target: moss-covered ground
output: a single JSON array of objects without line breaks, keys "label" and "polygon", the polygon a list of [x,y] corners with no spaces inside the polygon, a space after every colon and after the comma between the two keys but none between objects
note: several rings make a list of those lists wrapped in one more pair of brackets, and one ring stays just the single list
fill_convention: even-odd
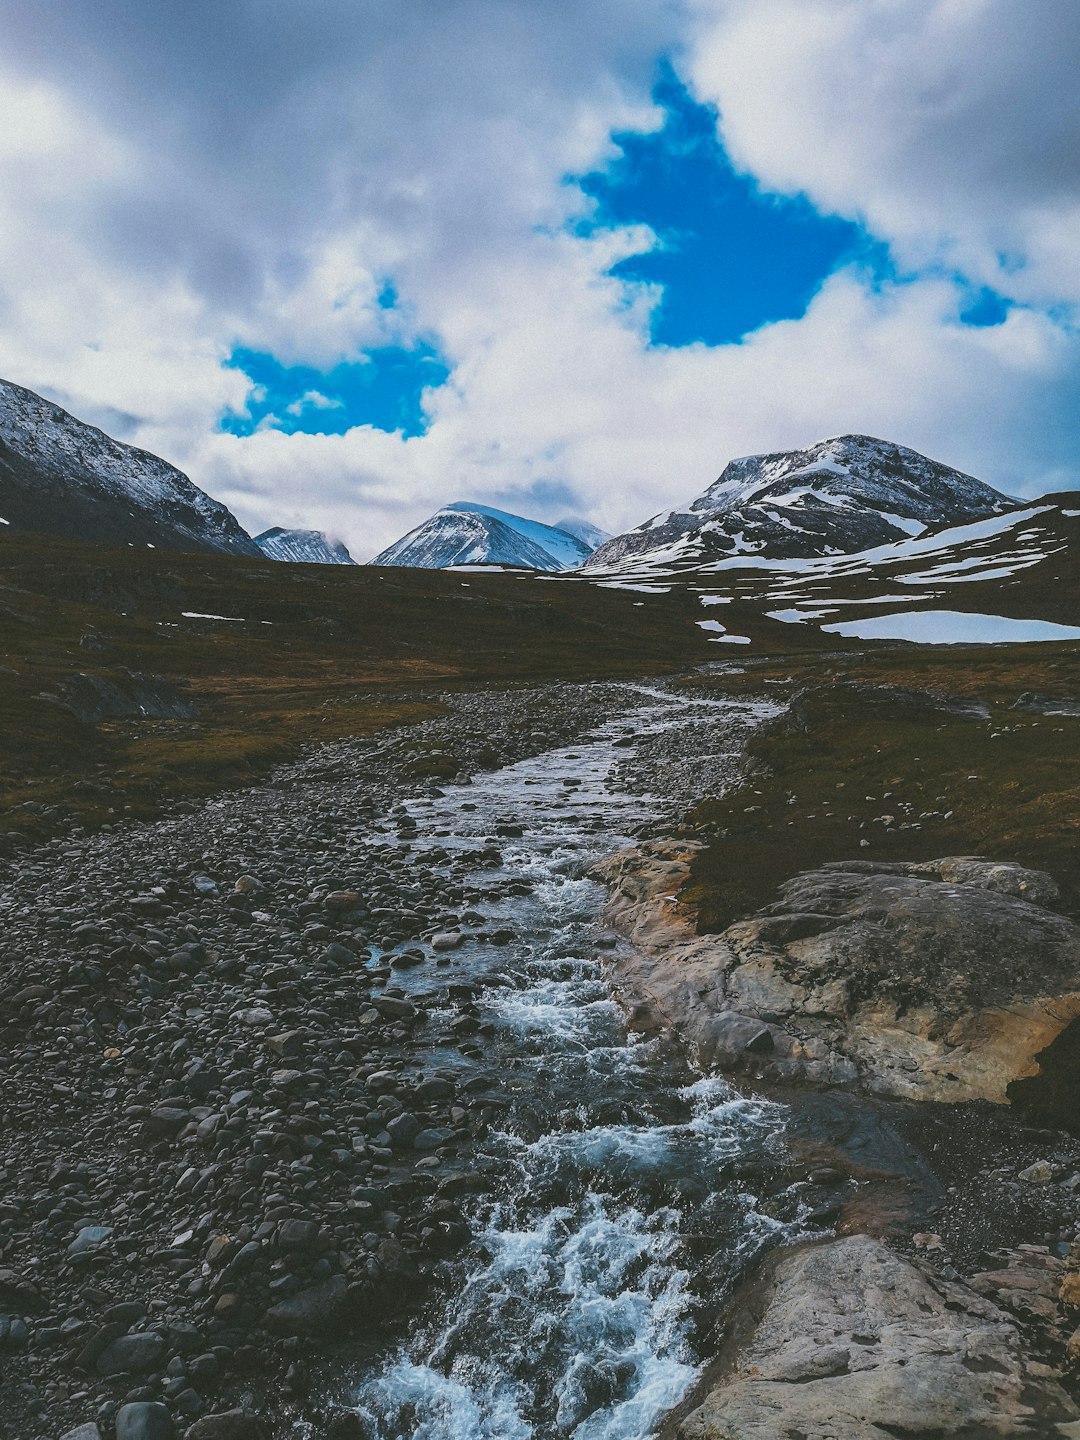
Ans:
[{"label": "moss-covered ground", "polygon": [[[0,537],[0,829],[44,835],[63,817],[92,825],[125,813],[150,814],[160,803],[249,782],[309,744],[423,718],[433,713],[432,690],[672,673],[714,658],[718,649],[695,623],[703,614],[695,595],[662,595],[507,573],[454,573],[382,568],[291,565],[232,557],[85,545],[22,534]],[[88,724],[44,696],[62,693],[65,681],[80,672],[124,684],[128,672],[164,677],[197,707],[193,720],[122,718]],[[780,625],[737,603],[724,618],[766,648],[813,648],[823,642],[813,629]],[[433,756],[427,772],[437,777],[445,763]]]},{"label": "moss-covered ground", "polygon": [[[964,853],[1013,860],[1051,872],[1060,885],[1067,909],[1080,910],[1080,717],[1039,713],[1015,703],[1028,692],[1080,701],[1080,646],[1041,645],[1020,647],[934,650],[903,647],[851,655],[821,655],[749,663],[743,675],[694,678],[694,688],[799,697],[791,714],[761,731],[751,742],[752,769],[744,786],[700,805],[689,820],[696,837],[705,842],[682,897],[696,908],[701,930],[714,931],[772,901],[781,882],[802,871],[833,860],[921,860]],[[963,713],[963,705],[920,701],[924,693],[982,703],[989,715]]]}]

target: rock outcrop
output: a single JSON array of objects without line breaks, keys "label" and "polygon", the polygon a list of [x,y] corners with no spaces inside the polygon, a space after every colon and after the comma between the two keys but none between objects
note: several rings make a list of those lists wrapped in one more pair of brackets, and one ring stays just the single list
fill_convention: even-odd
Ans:
[{"label": "rock outcrop", "polygon": [[1042,1365],[1029,1361],[1015,1322],[998,1306],[866,1236],[853,1236],[783,1252],[734,1320],[735,1335],[705,1383],[702,1402],[672,1431],[677,1440],[818,1440],[860,1440],[901,1436],[972,1440],[983,1437],[1060,1434],[1080,1413]]},{"label": "rock outcrop", "polygon": [[978,1099],[1005,1102],[1009,1084],[1039,1074],[1038,1058],[1080,1013],[1080,927],[1051,909],[1057,894],[1053,879],[1040,872],[970,857],[952,857],[921,863],[838,862],[798,875],[784,885],[775,903],[715,936],[697,936],[677,895],[688,875],[693,845],[659,842],[610,856],[593,870],[613,891],[606,918],[630,937],[636,949],[612,956],[613,976],[634,1022],[643,1029],[673,1029],[708,1068],[785,1081],[856,1085],[878,1095],[952,1102]]}]

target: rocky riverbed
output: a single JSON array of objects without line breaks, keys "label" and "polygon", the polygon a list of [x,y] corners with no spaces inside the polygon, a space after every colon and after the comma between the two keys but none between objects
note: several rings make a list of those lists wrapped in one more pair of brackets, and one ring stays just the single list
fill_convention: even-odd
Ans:
[{"label": "rocky riverbed", "polygon": [[[694,1385],[725,1332],[727,1304],[759,1259],[783,1243],[828,1242],[832,1229],[892,1237],[880,1265],[919,1265],[938,1287],[966,1281],[964,1306],[1005,1306],[992,1338],[1018,1425],[1028,1396],[1068,1417],[1070,1401],[1056,1388],[1070,1334],[1057,1292],[1069,1284],[1080,1157],[1068,1136],[1004,1127],[971,1107],[762,1095],[774,1077],[743,1063],[737,1089],[701,1078],[669,1031],[629,995],[626,1008],[647,1037],[628,1036],[605,976],[626,976],[658,940],[652,929],[629,947],[600,923],[603,892],[582,871],[611,849],[670,833],[684,807],[739,776],[742,739],[774,706],[680,700],[662,687],[600,684],[440,697],[446,716],[368,740],[326,746],[257,787],[91,836],[77,833],[2,861],[0,1013],[0,1364],[0,1431],[31,1440],[255,1440],[259,1435],[496,1440],[648,1436]],[[806,1274],[793,1263],[755,1283],[756,1318],[782,1332]],[[678,868],[648,898],[661,931]],[[1008,1224],[990,1223],[1001,1194],[1011,1195]],[[728,1407],[744,1426],[753,1391]]]}]

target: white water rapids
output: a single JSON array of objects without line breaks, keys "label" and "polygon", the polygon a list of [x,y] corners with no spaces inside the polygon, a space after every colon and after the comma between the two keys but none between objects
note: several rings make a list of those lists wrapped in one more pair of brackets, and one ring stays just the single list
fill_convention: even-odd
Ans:
[{"label": "white water rapids", "polygon": [[[763,710],[724,702],[695,702],[651,690],[645,706],[605,724],[587,743],[535,757],[408,808],[418,827],[415,845],[474,846],[508,816],[524,827],[522,837],[501,841],[506,874],[530,881],[532,891],[484,906],[489,918],[513,927],[515,940],[497,954],[478,944],[456,953],[452,976],[479,986],[482,1018],[494,1026],[480,1062],[511,1098],[501,1130],[483,1141],[484,1161],[498,1179],[471,1217],[478,1244],[449,1268],[444,1289],[399,1349],[359,1378],[353,1403],[375,1440],[645,1440],[690,1389],[706,1357],[695,1348],[703,1315],[762,1247],[799,1234],[799,1197],[775,1191],[764,1206],[753,1185],[784,1153],[785,1112],[781,1106],[738,1096],[719,1080],[704,1080],[651,1043],[627,1035],[594,948],[604,891],[580,874],[589,859],[629,842],[629,832],[657,811],[655,803],[619,790],[610,772],[628,740],[701,717],[714,745],[726,712],[742,723]],[[431,981],[415,970],[404,983],[421,990]]]}]

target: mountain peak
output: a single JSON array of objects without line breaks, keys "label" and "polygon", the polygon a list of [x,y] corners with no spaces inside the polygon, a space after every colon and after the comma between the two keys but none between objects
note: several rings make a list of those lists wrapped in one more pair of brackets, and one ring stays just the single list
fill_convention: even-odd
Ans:
[{"label": "mountain peak", "polygon": [[577,568],[589,557],[593,547],[567,531],[477,502],[455,500],[375,557],[371,564],[437,568],[468,564],[491,564],[534,569],[551,572]]},{"label": "mountain peak", "polygon": [[266,557],[278,561],[300,563],[356,565],[355,561],[344,544],[322,531],[273,527],[255,537],[255,543]]},{"label": "mountain peak", "polygon": [[683,562],[742,553],[757,553],[780,559],[851,553],[942,525],[958,524],[1015,509],[1017,502],[972,477],[896,443],[861,434],[847,434],[819,441],[804,449],[745,456],[730,460],[717,480],[684,509],[665,513],[602,545],[586,564],[594,569],[634,557],[668,555]]}]

